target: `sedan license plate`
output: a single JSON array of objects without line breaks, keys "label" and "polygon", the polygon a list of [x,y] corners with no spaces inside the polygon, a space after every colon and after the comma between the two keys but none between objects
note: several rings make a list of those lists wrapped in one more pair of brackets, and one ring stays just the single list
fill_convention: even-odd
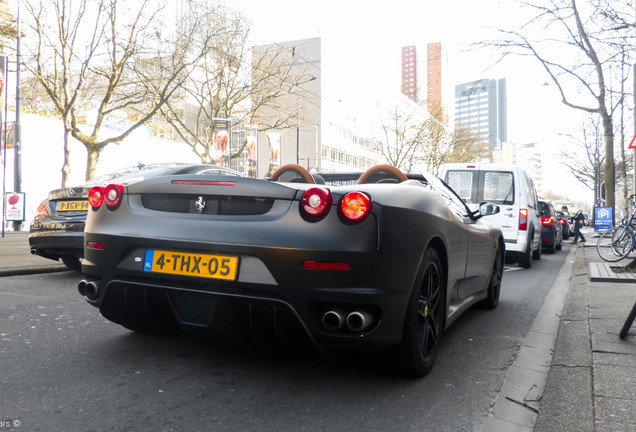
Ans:
[{"label": "sedan license plate", "polygon": [[221,255],[190,253],[162,250],[146,250],[144,265],[144,271],[177,275],[193,276],[217,279],[232,280],[236,280],[238,269],[238,257]]},{"label": "sedan license plate", "polygon": [[67,201],[59,201],[57,204],[57,212],[71,212],[88,211],[89,205],[88,200],[81,200],[83,201],[75,200],[71,200]]}]

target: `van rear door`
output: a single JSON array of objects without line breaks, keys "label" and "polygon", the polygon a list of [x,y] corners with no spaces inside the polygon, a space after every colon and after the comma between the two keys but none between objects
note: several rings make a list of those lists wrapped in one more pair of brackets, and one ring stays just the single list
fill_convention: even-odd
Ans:
[{"label": "van rear door", "polygon": [[487,216],[488,219],[494,222],[501,227],[505,240],[517,240],[519,219],[519,205],[516,198],[518,190],[516,192],[514,173],[510,171],[481,170],[480,175],[478,191],[480,202],[485,201],[492,202],[500,206],[500,212],[494,215]]},{"label": "van rear door", "polygon": [[487,201],[500,205],[500,213],[486,217],[501,227],[506,240],[517,240],[517,235],[519,219],[518,204],[516,204],[515,176],[512,171],[477,168],[465,167],[467,168],[452,168],[447,171],[444,179],[458,194],[467,203],[471,210],[476,210],[480,202]]}]

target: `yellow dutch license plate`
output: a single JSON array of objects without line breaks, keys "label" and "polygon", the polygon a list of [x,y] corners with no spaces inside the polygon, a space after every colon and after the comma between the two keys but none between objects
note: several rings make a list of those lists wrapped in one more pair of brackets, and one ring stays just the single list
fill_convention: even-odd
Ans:
[{"label": "yellow dutch license plate", "polygon": [[89,202],[86,200],[81,201],[75,200],[70,201],[61,201],[57,203],[57,211],[60,212],[88,211],[89,206]]},{"label": "yellow dutch license plate", "polygon": [[144,271],[177,275],[191,276],[229,280],[236,280],[238,271],[238,257],[212,254],[206,254],[188,253],[176,251],[158,250],[146,250],[144,265]]}]

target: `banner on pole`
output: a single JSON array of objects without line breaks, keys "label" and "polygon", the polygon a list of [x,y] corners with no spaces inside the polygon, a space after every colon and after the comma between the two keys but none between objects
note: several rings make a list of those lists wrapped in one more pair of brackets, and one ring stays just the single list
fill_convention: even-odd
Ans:
[{"label": "banner on pole", "polygon": [[248,160],[248,177],[256,178],[257,174],[257,166],[258,144],[258,130],[257,126],[245,126],[245,136],[247,148]]},{"label": "banner on pole", "polygon": [[219,119],[215,118],[213,121],[214,128],[213,147],[213,157],[216,164],[223,167],[230,167],[231,149],[231,120],[227,119]]},{"label": "banner on pole", "polygon": [[280,166],[281,162],[280,160],[281,140],[281,133],[277,132],[268,132],[267,135],[269,142],[269,167],[267,176],[271,176]]}]

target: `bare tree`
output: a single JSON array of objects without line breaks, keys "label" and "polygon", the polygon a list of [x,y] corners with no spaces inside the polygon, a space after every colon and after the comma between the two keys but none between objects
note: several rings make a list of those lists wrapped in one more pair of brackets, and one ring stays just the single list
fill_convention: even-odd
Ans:
[{"label": "bare tree", "polygon": [[[208,45],[209,39],[198,40],[195,47],[192,33],[172,32],[164,26],[160,15],[164,9],[153,0],[138,2],[127,2],[116,0],[40,0],[26,2],[25,6],[30,16],[28,22],[33,36],[24,65],[43,87],[64,124],[64,158],[62,185],[66,185],[70,171],[69,158],[69,139],[71,135],[87,148],[86,179],[92,178],[101,152],[107,145],[120,142],[155,116],[168,99],[180,88],[191,69]],[[120,116],[130,119],[129,112],[136,113],[132,121],[120,123],[120,129],[104,131],[109,117]]]},{"label": "bare tree", "polygon": [[458,126],[453,130],[448,129],[446,115],[441,106],[429,112],[420,110],[410,104],[405,105],[397,103],[388,112],[385,118],[381,120],[382,139],[376,140],[376,147],[387,162],[405,171],[410,172],[415,164],[424,164],[432,174],[438,174],[442,164],[453,162],[470,162],[482,160],[487,154],[487,148],[477,136],[473,135],[468,127]]},{"label": "bare tree", "polygon": [[421,157],[431,173],[438,175],[441,165],[445,163],[460,162],[476,162],[486,157],[488,153],[486,145],[475,135],[471,131],[469,127],[462,125],[456,125],[452,131],[446,126],[447,122],[447,117],[445,111],[440,107],[435,107],[431,112],[431,116],[426,120],[424,138],[420,151]]},{"label": "bare tree", "polygon": [[619,104],[608,95],[607,73],[610,65],[620,63],[620,44],[616,43],[621,39],[618,16],[626,16],[633,10],[630,2],[623,0],[545,0],[538,2],[519,2],[535,15],[522,27],[514,30],[500,29],[503,39],[483,43],[504,48],[506,54],[518,54],[532,56],[541,64],[550,79],[556,86],[566,106],[599,116],[602,125],[605,158],[603,169],[607,192],[607,206],[614,206],[615,201],[613,172],[614,168],[614,133],[612,116]]},{"label": "bare tree", "polygon": [[428,114],[423,110],[416,109],[412,106],[397,103],[388,110],[385,116],[381,120],[381,126],[382,138],[375,140],[376,144],[376,148],[388,164],[407,172],[411,172],[414,165],[421,161],[421,155],[419,151],[424,141],[427,134],[427,124]]},{"label": "bare tree", "polygon": [[602,138],[602,128],[599,117],[590,116],[588,120],[582,124],[582,129],[581,138],[570,135],[571,141],[571,146],[565,151],[561,152],[561,156],[566,166],[577,181],[587,188],[593,191],[595,202],[598,197],[599,187],[602,176],[601,170],[605,157],[605,149],[604,142]]},{"label": "bare tree", "polygon": [[[202,162],[209,163],[213,162],[214,131],[213,122],[215,118],[231,119],[235,124],[259,124],[259,130],[290,127],[292,122],[299,115],[293,108],[298,105],[289,101],[289,96],[302,97],[302,83],[312,79],[306,75],[306,62],[290,54],[289,50],[283,47],[272,46],[253,48],[249,45],[249,27],[245,18],[240,13],[221,7],[211,9],[193,4],[190,8],[190,15],[196,17],[203,25],[193,30],[195,34],[211,26],[218,28],[194,73],[190,75],[177,98],[170,100],[161,110],[162,114],[183,141],[189,145]],[[241,147],[233,157],[242,153]]]},{"label": "bare tree", "polygon": [[7,6],[6,1],[2,8],[0,8],[0,47],[5,48],[5,46],[13,41],[17,38],[17,28],[14,17],[11,14],[8,9],[8,4]]}]

